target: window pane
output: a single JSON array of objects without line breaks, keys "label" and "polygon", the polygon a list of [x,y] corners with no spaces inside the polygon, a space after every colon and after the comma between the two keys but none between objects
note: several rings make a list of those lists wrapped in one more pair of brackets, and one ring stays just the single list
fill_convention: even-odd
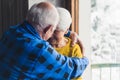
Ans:
[{"label": "window pane", "polygon": [[[91,57],[92,61],[92,65],[94,65],[97,67],[92,67],[92,74],[94,74],[95,69],[97,70],[101,70],[100,71],[99,77],[97,72],[95,76],[92,75],[92,80],[116,80],[120,80],[120,14],[120,0],[91,0],[91,25],[92,23],[91,32],[92,33],[91,35],[92,43],[91,41],[92,55]],[[94,79],[94,77],[98,77],[96,78]],[[100,79],[97,79],[98,78]]]}]

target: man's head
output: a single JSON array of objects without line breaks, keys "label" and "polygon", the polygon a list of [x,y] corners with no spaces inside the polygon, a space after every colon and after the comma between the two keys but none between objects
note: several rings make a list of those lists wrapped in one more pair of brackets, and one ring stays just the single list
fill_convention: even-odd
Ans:
[{"label": "man's head", "polygon": [[57,25],[59,20],[59,16],[57,11],[55,7],[51,4],[47,2],[40,2],[42,3],[35,4],[32,6],[28,12],[28,13],[26,18],[28,22],[29,21],[37,31],[40,35],[42,38],[46,40],[50,38],[53,32],[56,28],[56,24]]},{"label": "man's head", "polygon": [[68,30],[72,22],[72,19],[70,14],[68,10],[67,9],[58,7],[57,10],[59,14],[59,18],[60,16],[59,21],[59,22],[54,33],[55,33],[55,36],[59,36],[63,35],[64,37],[64,35]]}]

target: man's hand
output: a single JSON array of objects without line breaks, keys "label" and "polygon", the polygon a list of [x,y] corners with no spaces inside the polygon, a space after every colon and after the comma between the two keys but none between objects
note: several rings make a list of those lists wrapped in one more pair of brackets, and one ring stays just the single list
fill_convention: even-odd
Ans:
[{"label": "man's hand", "polygon": [[81,52],[83,55],[84,57],[84,48],[82,43],[78,35],[77,34],[77,33],[71,31],[70,37],[72,40],[71,46],[73,46],[77,43],[80,47],[81,48]]}]

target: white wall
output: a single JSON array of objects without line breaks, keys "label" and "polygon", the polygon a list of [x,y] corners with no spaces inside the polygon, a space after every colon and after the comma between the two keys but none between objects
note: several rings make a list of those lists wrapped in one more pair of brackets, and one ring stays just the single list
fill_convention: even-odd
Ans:
[{"label": "white wall", "polygon": [[37,3],[45,1],[46,0],[29,0],[29,9],[33,4]]},{"label": "white wall", "polygon": [[61,4],[63,0],[29,0],[29,9],[33,4],[37,3],[47,1],[45,2],[50,2],[54,5],[57,6],[61,6],[63,4]]},{"label": "white wall", "polygon": [[[85,50],[85,57],[86,55],[89,59],[90,62],[91,60],[91,56],[89,55],[91,55],[91,51],[90,46],[91,48],[90,42],[91,44],[90,33],[91,35],[90,30],[91,30],[90,26],[91,28],[90,21],[90,16],[91,2],[90,0],[79,0],[79,35],[83,43]],[[83,74],[83,80],[91,80],[91,67],[90,69],[91,62],[89,64],[89,65]]]}]

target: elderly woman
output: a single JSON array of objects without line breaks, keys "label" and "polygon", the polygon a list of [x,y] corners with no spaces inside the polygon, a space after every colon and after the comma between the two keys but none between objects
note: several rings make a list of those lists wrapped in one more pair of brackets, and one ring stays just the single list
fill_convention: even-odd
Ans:
[{"label": "elderly woman", "polygon": [[[66,55],[64,56],[75,57],[82,58],[82,55],[81,50],[78,44],[75,44],[72,48],[70,44],[71,44],[71,39],[67,37],[64,37],[64,36],[68,31],[69,28],[72,21],[70,13],[65,9],[63,8],[57,8],[60,18],[59,24],[57,26],[56,30],[55,30],[53,35],[51,39],[49,41],[52,46],[61,54]],[[79,78],[73,79],[76,80],[82,80],[80,76]]]}]

